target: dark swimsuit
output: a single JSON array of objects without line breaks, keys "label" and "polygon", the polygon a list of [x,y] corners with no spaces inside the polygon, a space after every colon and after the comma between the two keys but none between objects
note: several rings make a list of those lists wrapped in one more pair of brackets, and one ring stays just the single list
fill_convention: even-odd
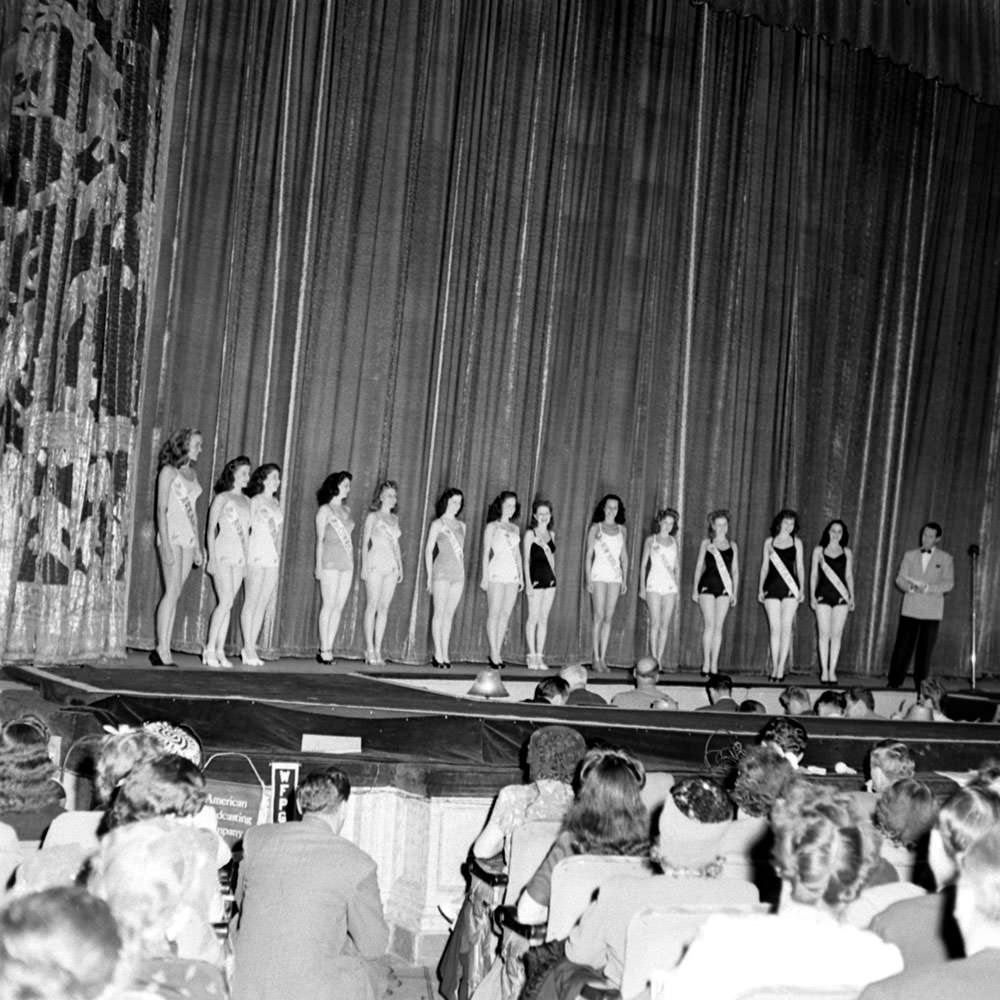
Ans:
[{"label": "dark swimsuit", "polygon": [[[828,578],[820,566],[818,574],[815,595],[817,603],[833,607],[844,605],[848,603]],[[846,552],[842,552],[840,556],[834,557],[824,556],[826,563],[841,580],[846,584]]]},{"label": "dark swimsuit", "polygon": [[[765,599],[786,599],[794,596],[778,571],[769,559],[769,566],[763,587]],[[785,565],[795,582],[800,583],[796,574],[796,547],[794,543],[786,548],[773,548],[773,550]]]},{"label": "dark swimsuit", "polygon": [[[704,569],[698,583],[698,594],[709,594],[715,597],[725,596],[726,591],[719,573],[715,558],[711,553],[706,551]],[[732,544],[728,549],[719,550],[727,570],[732,574],[733,552]]]},{"label": "dark swimsuit", "polygon": [[[529,575],[532,587],[536,589],[548,589],[556,586],[556,578],[549,561],[541,544],[537,541],[533,541],[529,551]],[[553,555],[555,551],[555,544],[550,537],[548,545],[550,551]]]}]

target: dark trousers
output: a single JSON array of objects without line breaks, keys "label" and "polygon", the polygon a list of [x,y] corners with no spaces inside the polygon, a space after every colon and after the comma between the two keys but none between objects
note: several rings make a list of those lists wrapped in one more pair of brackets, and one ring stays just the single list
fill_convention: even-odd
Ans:
[{"label": "dark trousers", "polygon": [[895,642],[891,658],[887,685],[892,688],[899,688],[905,682],[911,659],[914,663],[914,685],[918,692],[921,681],[927,677],[929,673],[931,655],[938,633],[940,621],[900,616]]}]

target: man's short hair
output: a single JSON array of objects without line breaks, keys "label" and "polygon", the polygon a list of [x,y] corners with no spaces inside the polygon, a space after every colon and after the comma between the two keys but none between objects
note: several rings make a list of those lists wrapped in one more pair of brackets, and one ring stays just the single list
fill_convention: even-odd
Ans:
[{"label": "man's short hair", "polygon": [[320,812],[331,809],[348,800],[351,789],[350,781],[346,774],[337,768],[331,767],[323,771],[311,773],[300,783],[296,791],[296,803],[301,813]]},{"label": "man's short hair", "polygon": [[740,703],[738,710],[740,713],[751,714],[767,714],[766,706],[760,701],[753,699],[747,699]]},{"label": "man's short hair", "polygon": [[912,777],[915,770],[915,761],[907,744],[901,741],[889,739],[878,742],[870,751],[869,766],[870,771],[877,766],[882,770],[888,783],[891,784],[900,779]]},{"label": "man's short hair", "polygon": [[959,881],[959,892],[963,895],[968,892],[976,919],[1000,928],[1000,827],[995,827],[974,842],[963,856]]},{"label": "man's short hair", "polygon": [[582,688],[586,686],[589,675],[587,668],[582,664],[567,664],[560,670],[560,675],[569,685],[570,689]]},{"label": "man's short hair", "polygon": [[552,704],[555,698],[565,698],[569,691],[569,684],[561,677],[556,676],[546,678],[537,684],[534,692],[533,701]]},{"label": "man's short hair", "polygon": [[719,695],[725,696],[731,694],[733,686],[732,678],[729,675],[722,673],[710,675],[705,685],[707,691],[714,700],[714,696]]},{"label": "man's short hair", "polygon": [[937,537],[941,538],[943,534],[943,530],[940,524],[934,521],[928,521],[923,524],[920,531],[921,536],[926,528],[935,531]]},{"label": "man's short hair", "polygon": [[768,722],[760,732],[758,740],[761,744],[772,744],[783,752],[789,752],[800,756],[804,755],[808,740],[807,732],[804,726],[793,718],[785,717],[775,717]]},{"label": "man's short hair", "polygon": [[787,715],[799,715],[811,713],[812,705],[809,695],[803,688],[796,686],[788,686],[779,697],[779,702]]},{"label": "man's short hair", "polygon": [[863,703],[870,711],[874,712],[875,704],[874,697],[870,688],[860,685],[855,685],[847,689],[846,694],[848,703]]},{"label": "man's short hair", "polygon": [[847,703],[846,696],[842,691],[830,690],[825,690],[819,696],[816,701],[814,708],[817,716],[821,714],[820,708],[829,708],[842,715],[846,712]]}]

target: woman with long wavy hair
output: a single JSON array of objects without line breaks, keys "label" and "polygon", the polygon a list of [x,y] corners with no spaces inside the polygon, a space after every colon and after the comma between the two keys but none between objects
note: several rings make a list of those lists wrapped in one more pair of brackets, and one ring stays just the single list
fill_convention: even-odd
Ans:
[{"label": "woman with long wavy hair", "polygon": [[254,470],[244,491],[250,502],[250,529],[248,542],[244,602],[241,614],[241,628],[243,635],[242,661],[245,665],[263,666],[256,647],[268,607],[277,585],[280,556],[281,528],[284,518],[278,494],[281,486],[281,469],[276,463],[265,463]]},{"label": "woman with long wavy hair", "polygon": [[628,566],[627,537],[625,507],[620,497],[614,494],[606,494],[599,502],[594,512],[588,533],[584,567],[587,589],[591,596],[593,616],[593,652],[592,667],[595,672],[608,671],[606,660],[614,611],[620,596],[625,595]]},{"label": "woman with long wavy hair", "polygon": [[64,789],[55,781],[56,768],[48,753],[49,730],[43,721],[33,716],[24,716],[7,722],[0,730],[0,821],[13,827],[22,841],[38,841],[53,819],[64,811]]},{"label": "woman with long wavy hair", "polygon": [[202,565],[204,557],[201,545],[201,532],[195,504],[202,492],[194,467],[203,447],[203,437],[197,429],[185,428],[176,432],[163,443],[158,455],[156,489],[156,547],[164,589],[155,613],[156,647],[148,656],[154,666],[174,666],[171,649],[171,641],[180,594],[193,567]]},{"label": "woman with long wavy hair", "polygon": [[442,493],[436,504],[435,517],[429,527],[424,550],[424,557],[428,593],[432,595],[433,609],[431,627],[434,650],[432,664],[436,669],[451,669],[449,643],[454,617],[464,589],[465,579],[464,549],[466,526],[458,517],[464,505],[464,493],[456,487],[450,487]]},{"label": "woman with long wavy hair", "polygon": [[350,472],[344,470],[328,474],[317,492],[318,509],[315,520],[316,542],[314,575],[320,586],[321,602],[318,625],[319,647],[316,660],[325,665],[332,665],[334,661],[333,649],[342,614],[353,580],[354,560],[352,535],[354,524],[347,502],[351,488],[352,476]]},{"label": "woman with long wavy hair", "polygon": [[382,644],[386,627],[388,611],[397,586],[404,578],[400,542],[401,531],[397,514],[398,486],[393,480],[385,480],[378,485],[364,523],[361,556],[361,574],[366,586],[367,599],[364,617],[364,629],[366,644],[366,663],[383,665]]},{"label": "woman with long wavy hair", "polygon": [[517,595],[524,585],[520,553],[520,532],[515,522],[520,512],[520,506],[516,493],[505,489],[490,503],[483,538],[483,555],[481,587],[487,595],[487,631],[490,667],[503,668],[502,648]]}]

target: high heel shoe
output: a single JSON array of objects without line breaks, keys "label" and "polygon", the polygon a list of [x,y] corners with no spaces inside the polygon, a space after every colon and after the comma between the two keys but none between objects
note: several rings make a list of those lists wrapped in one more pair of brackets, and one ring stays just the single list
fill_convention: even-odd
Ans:
[{"label": "high heel shoe", "polygon": [[320,649],[317,653],[315,658],[317,663],[318,663],[328,666],[332,665],[334,661],[332,650],[324,650]]},{"label": "high heel shoe", "polygon": [[494,661],[492,657],[488,657],[488,661],[491,668],[498,670],[502,670],[505,665],[504,661]]},{"label": "high heel shoe", "polygon": [[240,658],[243,664],[247,666],[263,666],[263,661],[257,656],[252,656],[247,653],[246,647],[243,647],[240,652]]},{"label": "high heel shoe", "polygon": [[223,654],[219,654],[218,659],[218,666],[222,668],[231,669],[233,665],[231,661]]},{"label": "high heel shoe", "polygon": [[154,649],[148,654],[148,658],[151,665],[158,667],[176,666],[175,662],[171,660],[166,660],[162,659],[158,651]]},{"label": "high heel shoe", "polygon": [[201,657],[203,665],[214,668],[217,668],[221,666],[220,662],[215,652],[204,648]]}]

